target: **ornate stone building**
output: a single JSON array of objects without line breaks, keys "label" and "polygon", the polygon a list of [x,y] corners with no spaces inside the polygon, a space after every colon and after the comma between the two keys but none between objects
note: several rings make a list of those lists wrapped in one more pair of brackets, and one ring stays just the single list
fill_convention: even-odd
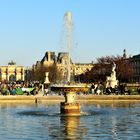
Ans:
[{"label": "ornate stone building", "polygon": [[22,66],[17,66],[16,63],[15,64],[12,60],[9,64],[8,62],[8,66],[0,66],[0,81],[4,81],[5,80],[9,82],[17,81],[20,80],[24,81],[24,67]]},{"label": "ornate stone building", "polygon": [[[56,57],[55,52],[46,52],[45,55],[41,61],[42,64],[46,66],[47,66],[51,65],[55,63],[57,58]],[[37,63],[39,62],[38,60]]]},{"label": "ornate stone building", "polygon": [[[36,69],[38,67],[42,64],[45,66],[49,66],[55,63],[60,71],[63,73],[64,76],[67,71],[68,63],[68,53],[66,52],[62,52],[58,53],[58,56],[55,55],[55,52],[46,52],[45,55],[41,61],[37,61],[35,65],[33,65],[33,69]],[[74,76],[79,75],[86,72],[88,70],[92,70],[90,69],[94,66],[93,65],[92,63],[73,63],[71,59],[70,61],[71,65],[70,66],[71,75],[76,75]]]}]

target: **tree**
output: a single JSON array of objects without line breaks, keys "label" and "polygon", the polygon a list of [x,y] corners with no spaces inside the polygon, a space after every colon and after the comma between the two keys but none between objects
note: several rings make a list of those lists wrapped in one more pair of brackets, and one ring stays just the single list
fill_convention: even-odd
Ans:
[{"label": "tree", "polygon": [[56,64],[51,65],[49,68],[48,66],[49,78],[50,82],[55,83],[58,81],[62,81],[63,78],[62,73],[58,68]]},{"label": "tree", "polygon": [[106,81],[106,77],[109,76],[110,76],[112,68],[113,61],[116,65],[116,73],[117,79],[121,82],[128,82],[130,78],[133,74],[134,73],[132,65],[129,60],[130,59],[124,59],[123,57],[119,56],[106,56],[104,57],[97,58],[97,62],[90,71],[88,71],[84,74],[80,75],[85,81],[89,81],[93,82],[98,81],[102,81],[102,82]]},{"label": "tree", "polygon": [[55,83],[57,81],[62,79],[62,75],[58,68],[57,68],[56,64],[55,64],[48,66],[44,66],[42,63],[41,65],[36,68],[37,69],[32,69],[31,74],[32,75],[31,78],[32,76],[31,80],[34,81],[38,81],[42,83],[44,82],[45,78],[45,72],[49,72],[49,78],[50,82]]},{"label": "tree", "polygon": [[129,82],[130,78],[133,76],[134,72],[133,66],[132,65],[129,59],[124,59],[121,57],[117,57],[119,58],[115,61],[117,66],[116,69],[117,77],[120,82]]}]

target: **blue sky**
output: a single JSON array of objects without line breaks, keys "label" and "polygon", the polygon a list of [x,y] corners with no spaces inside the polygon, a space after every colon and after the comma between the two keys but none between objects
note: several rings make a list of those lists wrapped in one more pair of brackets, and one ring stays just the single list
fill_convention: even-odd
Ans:
[{"label": "blue sky", "polygon": [[121,55],[125,48],[129,56],[130,55],[135,55],[139,54],[140,50],[140,0],[0,0],[0,65],[6,65],[11,60],[16,61],[18,65],[31,66],[37,61],[42,59],[46,51],[55,51],[57,55],[57,53],[61,51],[65,51],[65,47],[63,43],[64,39],[64,34],[62,33],[63,25],[63,16],[67,11],[71,11],[73,17],[74,27],[72,36],[71,55],[73,61],[82,63],[94,61],[99,57],[109,55]]}]

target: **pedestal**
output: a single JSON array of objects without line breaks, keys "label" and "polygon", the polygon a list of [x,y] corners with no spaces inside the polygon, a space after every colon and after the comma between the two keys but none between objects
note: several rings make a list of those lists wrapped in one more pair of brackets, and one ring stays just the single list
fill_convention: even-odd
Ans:
[{"label": "pedestal", "polygon": [[61,102],[60,108],[60,112],[62,115],[69,116],[80,116],[80,107],[79,103],[69,103]]},{"label": "pedestal", "polygon": [[64,93],[65,101],[66,102],[61,102],[60,107],[60,112],[62,115],[69,116],[80,116],[80,107],[79,103],[76,103],[75,101],[76,93],[74,92],[66,92]]},{"label": "pedestal", "polygon": [[106,87],[109,87],[116,88],[114,87],[118,85],[118,80],[114,80],[110,79],[106,81]]}]

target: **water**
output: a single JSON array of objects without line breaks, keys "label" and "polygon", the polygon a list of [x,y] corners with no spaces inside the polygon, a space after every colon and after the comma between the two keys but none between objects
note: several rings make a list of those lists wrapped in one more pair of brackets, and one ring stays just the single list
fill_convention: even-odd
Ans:
[{"label": "water", "polygon": [[66,140],[71,140],[69,139],[78,140],[132,140],[136,140],[140,139],[140,103],[128,103],[96,104],[81,104],[82,115],[79,117],[64,117],[59,114],[59,104],[37,104],[39,105],[33,104],[13,104],[7,103],[9,104],[0,104],[0,139],[5,140],[61,140],[65,139]]}]

